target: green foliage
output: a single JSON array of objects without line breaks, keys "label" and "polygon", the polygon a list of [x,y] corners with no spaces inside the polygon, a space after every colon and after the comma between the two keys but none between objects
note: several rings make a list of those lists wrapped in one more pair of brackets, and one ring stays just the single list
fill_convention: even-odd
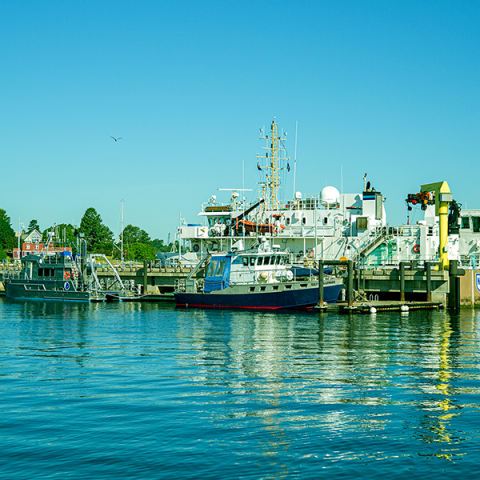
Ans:
[{"label": "green foliage", "polygon": [[8,257],[2,246],[0,244],[0,260],[4,260],[8,258]]},{"label": "green foliage", "polygon": [[163,240],[159,239],[154,239],[152,242],[152,246],[154,247],[157,252],[170,252],[172,248],[172,243],[168,244],[170,245],[165,245]]},{"label": "green foliage", "polygon": [[[11,226],[10,217],[6,213],[5,209],[0,209],[0,245],[5,249],[7,246],[7,239],[10,237],[16,238],[15,233]],[[9,244],[10,246],[11,242],[10,240]]]},{"label": "green foliage", "polygon": [[4,246],[4,250],[9,254],[13,253],[13,249],[18,247],[18,238],[14,235],[10,236],[9,236],[5,239]]},{"label": "green foliage", "polygon": [[129,224],[124,228],[123,233],[123,238],[124,244],[131,244],[138,243],[147,244],[151,244],[151,240],[147,232],[140,228]]},{"label": "green foliage", "polygon": [[84,215],[81,220],[80,227],[80,232],[84,233],[88,249],[92,253],[98,253],[111,254],[113,242],[113,233],[107,226],[103,224],[101,217],[92,206],[86,210]]},{"label": "green foliage", "polygon": [[40,227],[36,219],[32,219],[29,224],[27,228],[27,234],[29,234],[35,230],[36,230],[39,232],[41,232]]},{"label": "green foliage", "polygon": [[11,221],[10,217],[6,214],[6,210],[2,209],[0,209],[0,221],[4,221],[5,222],[9,225],[11,225]]},{"label": "green foliage", "polygon": [[126,258],[130,260],[137,259],[142,259],[153,260],[157,258],[155,248],[151,245],[140,243],[135,243],[131,245],[128,245],[126,249],[127,250],[127,254]]},{"label": "green foliage", "polygon": [[63,243],[65,238],[66,243],[76,243],[76,233],[79,227],[69,224],[60,224],[53,227],[53,226],[50,227],[43,232],[43,237],[45,241],[48,239],[49,234],[54,227],[54,234],[53,240],[58,242]]}]

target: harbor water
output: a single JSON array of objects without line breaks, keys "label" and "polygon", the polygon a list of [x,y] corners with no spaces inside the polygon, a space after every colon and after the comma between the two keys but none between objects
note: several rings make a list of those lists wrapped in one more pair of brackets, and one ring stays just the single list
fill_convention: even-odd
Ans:
[{"label": "harbor water", "polygon": [[480,351],[479,332],[480,313],[462,311],[457,315],[444,311],[392,312],[373,315],[337,315],[294,311],[277,313],[224,310],[179,309],[169,304],[131,303],[96,304],[14,302],[0,298],[0,479],[176,479],[385,478],[422,478],[444,474],[480,477]]}]

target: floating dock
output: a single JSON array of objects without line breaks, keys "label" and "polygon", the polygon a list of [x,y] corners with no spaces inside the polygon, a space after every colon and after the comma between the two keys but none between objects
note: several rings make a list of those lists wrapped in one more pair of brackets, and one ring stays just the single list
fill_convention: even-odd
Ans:
[{"label": "floating dock", "polygon": [[350,313],[359,313],[368,314],[389,311],[394,311],[407,312],[411,310],[424,310],[443,309],[444,307],[443,303],[439,302],[416,302],[394,301],[372,301],[370,302],[354,302],[352,306],[350,306],[346,303],[340,303],[313,307],[313,309],[322,312],[336,312],[349,314]]}]

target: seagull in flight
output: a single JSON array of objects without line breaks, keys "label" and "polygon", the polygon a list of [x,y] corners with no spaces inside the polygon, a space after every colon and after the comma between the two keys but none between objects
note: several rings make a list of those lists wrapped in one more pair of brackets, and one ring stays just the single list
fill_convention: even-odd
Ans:
[{"label": "seagull in flight", "polygon": [[120,137],[116,138],[112,136],[110,137],[116,141],[120,140],[122,137]]}]

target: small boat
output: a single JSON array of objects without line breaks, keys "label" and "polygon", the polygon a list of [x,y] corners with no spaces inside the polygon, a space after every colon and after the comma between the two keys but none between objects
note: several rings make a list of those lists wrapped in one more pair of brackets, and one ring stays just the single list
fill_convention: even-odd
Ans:
[{"label": "small boat", "polygon": [[[73,255],[67,251],[61,252],[48,252],[39,255],[31,254],[21,258],[22,266],[21,271],[11,272],[5,278],[6,297],[13,300],[54,301],[97,302],[121,300],[120,301],[134,300],[140,297],[131,284],[129,289],[119,277],[118,273],[105,256],[100,254],[92,254],[87,256]],[[101,282],[96,273],[97,260],[100,256],[113,270],[116,279],[107,286]]]},{"label": "small boat", "polygon": [[13,300],[35,300],[46,301],[50,300],[86,302],[105,301],[105,294],[96,282],[82,274],[82,269],[77,257],[71,256],[69,252],[56,252],[43,255],[30,254],[21,259],[22,267],[20,271],[9,273],[5,280],[6,297]]},{"label": "small boat", "polygon": [[246,232],[251,233],[268,233],[272,234],[276,232],[276,228],[275,225],[268,223],[256,223],[252,221],[246,220],[240,220],[238,223],[239,225],[244,227]]},{"label": "small boat", "polygon": [[[207,257],[203,257],[197,266],[175,292],[175,299],[177,306],[198,307],[264,309],[305,308],[317,305],[319,301],[319,281],[314,276],[297,279],[289,266],[289,252],[281,252],[279,246],[271,246],[265,239],[257,247],[247,250],[233,249],[228,253],[213,253],[205,266]],[[343,280],[332,276],[324,276],[324,301],[328,303],[336,303],[343,287]],[[193,277],[204,265],[206,274],[203,281]]]}]

